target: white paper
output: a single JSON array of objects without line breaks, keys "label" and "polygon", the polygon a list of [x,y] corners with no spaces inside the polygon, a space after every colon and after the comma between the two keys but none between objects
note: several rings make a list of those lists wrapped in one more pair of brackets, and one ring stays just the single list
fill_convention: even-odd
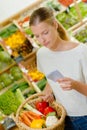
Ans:
[{"label": "white paper", "polygon": [[54,71],[53,71],[47,75],[47,78],[54,81],[55,82],[60,78],[61,78],[65,77],[61,74],[62,73],[57,70],[56,70]]}]

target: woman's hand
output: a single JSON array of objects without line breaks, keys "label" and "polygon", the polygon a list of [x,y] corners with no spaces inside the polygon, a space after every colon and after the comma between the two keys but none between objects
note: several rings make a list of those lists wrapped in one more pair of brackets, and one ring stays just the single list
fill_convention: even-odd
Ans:
[{"label": "woman's hand", "polygon": [[65,77],[57,80],[58,81],[60,85],[63,90],[72,90],[73,89],[77,91],[86,96],[87,96],[87,84],[85,84],[79,81],[74,80],[70,78]]},{"label": "woman's hand", "polygon": [[44,96],[41,97],[42,99],[48,102],[53,102],[55,99],[53,93],[44,93],[43,91]]},{"label": "woman's hand", "polygon": [[54,100],[54,96],[51,88],[49,84],[47,82],[47,84],[44,90],[43,91],[43,96],[41,96],[42,99],[46,101],[53,102]]},{"label": "woman's hand", "polygon": [[65,77],[57,80],[58,81],[60,85],[63,90],[70,90],[74,89],[75,84],[75,80],[74,80],[70,78]]}]

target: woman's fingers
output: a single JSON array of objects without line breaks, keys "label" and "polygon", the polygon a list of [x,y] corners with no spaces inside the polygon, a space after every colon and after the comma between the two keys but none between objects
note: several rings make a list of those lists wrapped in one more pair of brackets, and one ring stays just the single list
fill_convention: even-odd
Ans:
[{"label": "woman's fingers", "polygon": [[71,90],[72,88],[72,80],[68,78],[63,78],[65,79],[61,79],[57,82],[59,82],[60,86],[63,90]]},{"label": "woman's fingers", "polygon": [[47,94],[43,96],[41,96],[42,99],[49,102],[53,102],[54,100],[54,96],[51,92],[50,94]]}]

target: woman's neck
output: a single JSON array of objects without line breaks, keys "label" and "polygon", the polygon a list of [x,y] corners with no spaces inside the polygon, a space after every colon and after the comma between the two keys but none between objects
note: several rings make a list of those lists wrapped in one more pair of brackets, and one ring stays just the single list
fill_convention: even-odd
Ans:
[{"label": "woman's neck", "polygon": [[55,44],[51,50],[54,51],[64,51],[69,50],[76,47],[77,45],[78,47],[78,43],[75,43],[71,41],[66,41],[61,39],[57,39],[59,40],[56,40]]},{"label": "woman's neck", "polygon": [[61,39],[58,37],[56,41],[55,42],[55,43],[51,49],[51,50],[56,51],[60,51],[64,49],[67,43],[68,42]]}]

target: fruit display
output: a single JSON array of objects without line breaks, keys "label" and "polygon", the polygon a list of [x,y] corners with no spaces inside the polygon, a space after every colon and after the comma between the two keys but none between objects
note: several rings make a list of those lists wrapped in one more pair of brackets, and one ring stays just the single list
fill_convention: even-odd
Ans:
[{"label": "fruit display", "polygon": [[45,75],[36,69],[34,69],[30,71],[29,70],[28,74],[31,78],[32,80],[36,82],[43,79],[45,76]]},{"label": "fruit display", "polygon": [[1,29],[0,36],[3,40],[5,45],[7,48],[8,51],[8,47],[11,51],[10,52],[13,57],[15,58],[20,56],[24,57],[30,53],[31,52],[32,52],[33,47],[30,41],[26,38],[22,32],[20,32],[20,31],[17,27],[16,25],[12,24],[8,26],[4,29],[2,31]]},{"label": "fruit display", "polygon": [[14,57],[18,57],[20,55],[24,56],[23,57],[30,53],[31,52],[32,52],[33,47],[28,39],[26,39],[24,35],[19,31],[18,31],[9,37],[5,39],[4,39],[7,46],[11,46],[10,47],[12,50],[12,56]]}]

